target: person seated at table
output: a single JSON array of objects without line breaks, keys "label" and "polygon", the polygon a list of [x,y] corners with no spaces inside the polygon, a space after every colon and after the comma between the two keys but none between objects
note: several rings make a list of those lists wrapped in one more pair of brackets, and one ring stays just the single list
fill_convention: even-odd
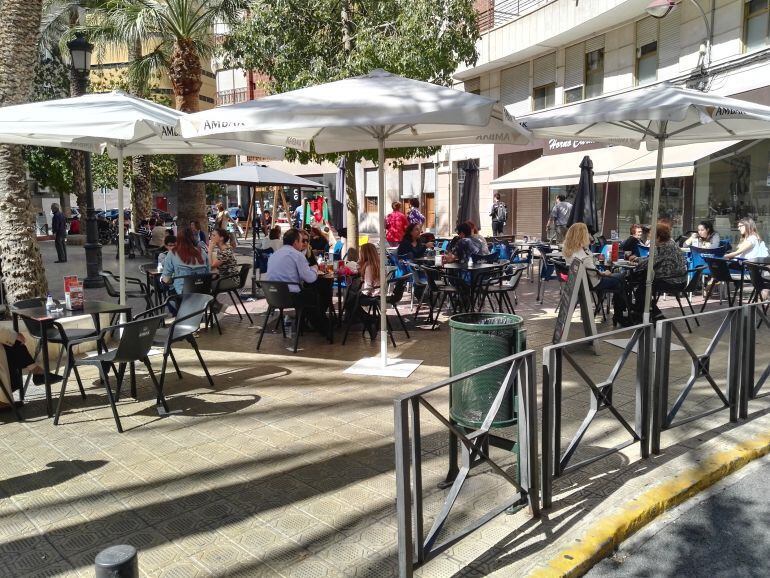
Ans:
[{"label": "person seated at table", "polygon": [[164,246],[164,240],[167,234],[166,226],[161,222],[156,222],[152,230],[150,239],[148,244],[150,248],[158,249]]},{"label": "person seated at table", "polygon": [[279,250],[283,245],[282,234],[281,229],[279,225],[276,225],[270,229],[268,236],[268,241],[267,245],[263,244],[263,248],[266,249],[270,248],[275,252]]},{"label": "person seated at table", "polygon": [[154,227],[154,219],[150,220],[142,219],[139,224],[137,234],[144,238],[145,240],[150,241],[152,234],[152,227]]},{"label": "person seated at table", "polygon": [[378,251],[375,245],[371,243],[366,243],[361,246],[359,263],[358,264],[358,271],[362,280],[362,285],[361,289],[363,293],[370,296],[374,296],[379,294],[380,282],[380,260]]},{"label": "person seated at table", "polygon": [[312,250],[319,253],[328,253],[330,245],[326,235],[319,227],[310,227],[310,238],[309,243]]},{"label": "person seated at table", "polygon": [[720,235],[714,231],[712,221],[703,221],[699,222],[696,232],[693,232],[691,236],[684,241],[683,246],[692,246],[704,249],[717,249],[720,245]]},{"label": "person seated at table", "polygon": [[477,240],[480,246],[480,251],[478,255],[485,256],[490,254],[489,247],[487,241],[485,237],[481,235],[479,229],[473,221],[468,220],[467,223],[471,228],[473,238]]},{"label": "person seated at table", "polygon": [[158,253],[158,262],[161,267],[167,256],[169,251],[173,250],[176,246],[177,240],[176,236],[172,234],[168,234],[164,239],[163,244],[165,251]]},{"label": "person seated at table", "polygon": [[235,257],[230,243],[231,233],[223,229],[215,229],[210,236],[209,247],[208,252],[212,269],[216,269],[221,277],[238,275],[240,268]]},{"label": "person seated at table", "polygon": [[194,220],[190,222],[190,227],[193,233],[193,236],[196,246],[201,246],[202,248],[206,248],[206,235],[201,229],[200,221]]},{"label": "person seated at table", "polygon": [[269,210],[264,210],[262,216],[262,220],[261,218],[263,232],[266,236],[273,225],[273,221],[271,213]]},{"label": "person seated at table", "polygon": [[651,241],[650,239],[651,227],[647,225],[641,225],[642,233],[640,239],[640,246],[643,247],[649,248]]},{"label": "person seated at table", "polygon": [[176,246],[169,251],[163,263],[163,270],[161,276],[163,283],[171,286],[168,293],[175,294],[182,294],[184,285],[184,277],[189,276],[206,274],[210,272],[208,253],[196,244],[192,228],[186,228],[177,238]]},{"label": "person seated at table", "polygon": [[[675,294],[683,290],[687,282],[687,265],[686,260],[681,250],[671,237],[671,226],[664,222],[658,222],[656,229],[656,237],[655,254],[653,267],[654,275],[652,289],[654,293],[664,293]],[[640,258],[632,256],[630,261],[638,264],[633,273],[638,282],[635,301],[639,305],[643,304],[645,292],[645,278],[649,257]],[[656,316],[661,314],[656,308],[653,312]]]},{"label": "person seated at table", "polygon": [[599,291],[616,290],[621,284],[621,274],[613,274],[608,271],[601,271],[597,269],[593,255],[590,251],[591,237],[585,223],[578,222],[570,226],[565,236],[562,252],[568,266],[575,260],[580,260],[586,271],[592,290]]},{"label": "person seated at table", "polygon": [[409,224],[406,228],[402,239],[396,250],[396,254],[399,259],[412,260],[420,258],[424,256],[427,249],[433,248],[433,243],[423,243],[419,240],[422,233],[421,225],[417,224]]},{"label": "person seated at table", "polygon": [[470,257],[480,255],[481,245],[487,242],[482,243],[479,239],[474,237],[470,225],[466,222],[458,224],[456,231],[457,231],[458,239],[452,250],[445,253],[444,258],[444,262],[448,263],[455,262],[467,262]]},{"label": "person seated at table", "polygon": [[630,228],[630,235],[621,244],[619,248],[620,252],[624,254],[627,258],[633,255],[639,256],[639,252],[638,249],[641,243],[642,231],[642,226],[638,224],[632,224]]},{"label": "person seated at table", "polygon": [[768,257],[768,249],[765,243],[761,238],[757,230],[755,222],[752,218],[743,218],[738,223],[738,230],[741,235],[741,239],[739,244],[735,251],[725,254],[724,258],[731,259],[740,258],[749,260],[764,257]]},{"label": "person seated at table", "polygon": [[328,320],[325,315],[327,301],[320,290],[318,266],[309,264],[306,254],[308,243],[308,238],[305,232],[293,228],[286,231],[283,236],[283,246],[269,258],[266,276],[267,281],[286,282],[297,304],[314,305],[307,310],[307,315],[310,322],[317,331],[324,333],[328,332]]},{"label": "person seated at table", "polygon": [[[11,394],[24,386],[21,377],[21,371],[31,372],[33,376],[33,382],[37,385],[43,385],[45,380],[43,368],[36,364],[25,344],[26,340],[23,334],[19,333],[8,327],[0,327],[0,342],[3,346],[0,350],[0,380],[7,391]],[[0,387],[0,410],[10,408],[13,401],[7,398],[4,392]],[[54,383],[61,380],[62,376],[57,374],[49,373],[49,383]]]}]

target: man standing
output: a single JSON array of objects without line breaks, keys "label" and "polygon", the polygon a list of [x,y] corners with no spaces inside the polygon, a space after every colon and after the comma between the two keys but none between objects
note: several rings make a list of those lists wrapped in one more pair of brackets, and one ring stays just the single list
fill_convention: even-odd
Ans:
[{"label": "man standing", "polygon": [[503,234],[504,226],[507,219],[507,207],[501,200],[500,193],[495,193],[493,203],[490,211],[490,215],[492,218],[492,226],[493,236],[499,236]]},{"label": "man standing", "polygon": [[562,193],[556,197],[556,202],[551,212],[546,228],[547,230],[552,224],[555,228],[557,242],[563,242],[566,234],[568,221],[572,209],[572,205],[566,201],[566,198]]},{"label": "man standing", "polygon": [[283,236],[283,246],[270,256],[266,276],[267,281],[276,281],[289,283],[289,290],[293,295],[296,305],[308,307],[306,313],[310,322],[317,331],[328,335],[329,329],[328,320],[322,312],[321,299],[316,283],[318,279],[318,266],[310,266],[305,255],[308,245],[308,238],[304,231],[292,228],[285,232]]},{"label": "man standing", "polygon": [[67,262],[66,237],[67,233],[66,219],[60,210],[59,205],[54,203],[51,207],[52,213],[52,231],[54,235],[57,254],[57,258],[56,263],[62,263]]}]

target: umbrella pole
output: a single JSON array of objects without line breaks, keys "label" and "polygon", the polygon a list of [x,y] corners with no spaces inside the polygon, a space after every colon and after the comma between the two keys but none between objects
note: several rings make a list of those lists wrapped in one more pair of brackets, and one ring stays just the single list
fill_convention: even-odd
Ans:
[{"label": "umbrella pole", "polygon": [[658,138],[658,146],[656,172],[653,196],[652,214],[651,217],[650,248],[647,266],[643,319],[643,323],[649,323],[650,319],[650,307],[652,295],[652,286],[654,274],[654,261],[655,257],[657,224],[658,219],[663,157],[665,142],[665,134],[667,122],[661,122],[660,136]]},{"label": "umbrella pole", "polygon": [[123,145],[118,145],[117,150],[117,177],[118,199],[118,245],[119,267],[119,301],[121,305],[125,305],[126,301],[125,259],[125,239],[124,232],[125,228],[124,221],[124,149]]},{"label": "umbrella pole", "polygon": [[380,354],[382,367],[387,367],[387,345],[388,337],[386,312],[387,314],[387,295],[386,258],[387,250],[385,232],[385,180],[384,165],[385,161],[384,140],[384,136],[378,136],[378,182],[379,187],[378,194],[378,200],[380,251],[380,307],[381,311],[380,328]]}]

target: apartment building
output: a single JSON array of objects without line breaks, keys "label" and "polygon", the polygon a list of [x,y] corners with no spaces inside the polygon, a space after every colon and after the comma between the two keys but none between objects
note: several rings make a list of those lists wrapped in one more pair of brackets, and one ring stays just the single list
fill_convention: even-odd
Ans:
[{"label": "apartment building", "polygon": [[[768,46],[768,0],[673,0],[659,12],[671,8],[661,19],[648,15],[649,0],[529,0],[496,2],[485,0],[478,62],[474,67],[457,71],[454,78],[467,91],[497,99],[516,114],[545,109],[661,81],[665,81],[770,105],[770,50]],[[567,141],[551,140],[518,147],[492,145],[449,147],[441,154],[439,205],[455,208],[463,169],[469,162],[478,166],[483,231],[492,231],[487,209],[497,189],[511,209],[506,233],[544,235],[548,213],[557,194],[573,195],[579,177],[579,163],[585,154],[591,156],[597,176],[597,194],[606,233],[616,229],[623,236],[632,222],[650,223],[654,159],[639,151],[577,140]],[[770,232],[770,141],[703,144],[672,148],[666,155],[661,203],[663,214],[671,218],[677,231],[686,231],[706,217],[714,221],[721,234],[735,234],[736,219],[753,215],[766,235]]]}]

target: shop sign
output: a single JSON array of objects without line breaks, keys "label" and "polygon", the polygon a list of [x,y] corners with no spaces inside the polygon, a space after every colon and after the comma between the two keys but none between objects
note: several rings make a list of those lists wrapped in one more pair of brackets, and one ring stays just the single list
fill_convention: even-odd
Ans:
[{"label": "shop sign", "polygon": [[585,150],[603,148],[607,145],[588,140],[574,140],[548,139],[543,148],[543,155],[552,155]]}]

